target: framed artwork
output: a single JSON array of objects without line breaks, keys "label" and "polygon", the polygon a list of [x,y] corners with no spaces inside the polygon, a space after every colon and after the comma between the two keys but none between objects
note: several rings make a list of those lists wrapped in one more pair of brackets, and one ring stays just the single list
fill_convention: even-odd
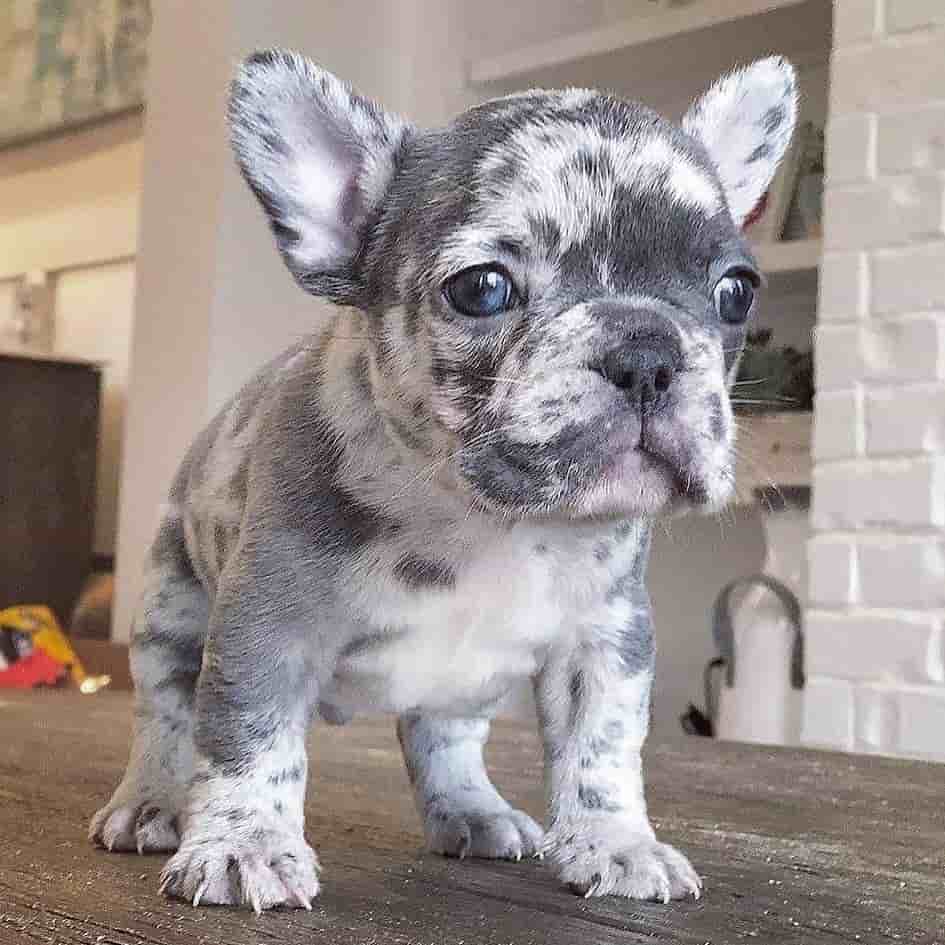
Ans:
[{"label": "framed artwork", "polygon": [[149,0],[0,0],[0,148],[125,112],[143,105],[151,13]]}]

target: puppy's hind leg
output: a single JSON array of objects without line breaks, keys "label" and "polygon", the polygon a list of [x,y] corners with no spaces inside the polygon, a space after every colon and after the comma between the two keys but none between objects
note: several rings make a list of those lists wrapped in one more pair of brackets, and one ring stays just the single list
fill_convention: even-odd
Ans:
[{"label": "puppy's hind leg", "polygon": [[186,554],[181,520],[173,513],[164,520],[150,552],[145,590],[133,630],[130,657],[136,692],[134,738],[126,773],[108,804],[95,814],[88,829],[91,841],[109,850],[151,852],[176,850],[179,842],[179,819],[194,766],[193,727],[193,703],[207,629],[209,606],[206,592],[193,573]]},{"label": "puppy's hind leg", "polygon": [[518,859],[538,853],[542,840],[542,830],[528,815],[511,807],[500,795],[489,779],[483,760],[483,747],[490,731],[487,718],[450,719],[412,714],[398,719],[397,730],[428,846],[432,851],[462,858],[466,856],[500,859]]}]

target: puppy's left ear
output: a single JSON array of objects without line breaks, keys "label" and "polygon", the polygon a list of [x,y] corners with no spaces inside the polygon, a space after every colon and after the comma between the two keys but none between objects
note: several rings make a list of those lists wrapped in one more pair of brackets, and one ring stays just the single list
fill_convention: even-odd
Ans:
[{"label": "puppy's left ear", "polygon": [[797,116],[797,91],[795,70],[784,58],[771,57],[734,72],[720,79],[691,107],[683,119],[683,129],[701,142],[716,166],[734,221],[740,225],[756,205],[769,186],[790,142]]},{"label": "puppy's left ear", "polygon": [[255,53],[241,65],[231,85],[228,113],[233,147],[242,173],[266,211],[277,243],[288,268],[305,290],[341,303],[356,302],[360,290],[356,264],[371,219],[384,198],[395,169],[396,159],[410,130],[408,124],[352,90],[349,86],[299,54],[278,50]]}]

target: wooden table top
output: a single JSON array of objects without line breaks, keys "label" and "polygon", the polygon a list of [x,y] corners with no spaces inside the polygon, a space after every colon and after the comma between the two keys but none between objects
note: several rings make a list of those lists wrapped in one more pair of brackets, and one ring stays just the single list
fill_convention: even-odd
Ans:
[{"label": "wooden table top", "polygon": [[[123,771],[130,730],[130,701],[126,694],[0,694],[0,945],[51,943],[120,945],[252,945],[324,942],[328,945],[605,945],[631,943],[802,945],[864,943],[945,943],[945,767],[905,761],[752,747],[691,738],[651,745],[647,754],[650,809],[663,837],[683,848],[707,882],[703,900],[665,905],[609,899],[583,900],[562,889],[539,861],[504,863],[448,860],[422,853],[420,833],[391,721],[357,722],[340,729],[314,729],[306,827],[323,863],[324,889],[312,912],[251,913],[229,909],[192,907],[160,898],[156,882],[165,857],[109,854],[93,849],[84,838],[88,818],[107,797]],[[527,726],[498,724],[487,752],[496,781],[509,799],[541,818],[541,782],[538,739]]]}]

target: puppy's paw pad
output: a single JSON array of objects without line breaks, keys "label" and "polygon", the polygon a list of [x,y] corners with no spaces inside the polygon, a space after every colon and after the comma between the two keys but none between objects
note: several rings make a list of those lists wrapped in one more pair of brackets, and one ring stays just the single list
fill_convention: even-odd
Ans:
[{"label": "puppy's paw pad", "polygon": [[664,902],[691,897],[698,899],[702,891],[702,881],[685,856],[671,846],[646,837],[618,842],[613,838],[576,837],[573,833],[548,845],[547,852],[560,878],[575,893],[588,897],[614,895],[637,899]]},{"label": "puppy's paw pad", "polygon": [[158,802],[146,802],[134,804],[110,804],[96,813],[90,823],[89,838],[95,844],[107,850],[116,852],[135,851],[139,853],[169,852],[177,849],[179,844],[178,822],[176,812]]},{"label": "puppy's paw pad", "polygon": [[186,839],[178,852],[166,865],[161,878],[161,891],[169,896],[186,900],[195,906],[203,904],[251,907],[256,913],[278,906],[309,909],[319,890],[317,857],[303,838],[266,832],[249,839],[234,839],[227,837]]},{"label": "puppy's paw pad", "polygon": [[469,857],[516,860],[537,855],[543,841],[543,830],[533,819],[523,812],[509,808],[505,811],[452,813],[448,811],[432,812],[427,817],[428,845],[433,852],[461,858]]}]

